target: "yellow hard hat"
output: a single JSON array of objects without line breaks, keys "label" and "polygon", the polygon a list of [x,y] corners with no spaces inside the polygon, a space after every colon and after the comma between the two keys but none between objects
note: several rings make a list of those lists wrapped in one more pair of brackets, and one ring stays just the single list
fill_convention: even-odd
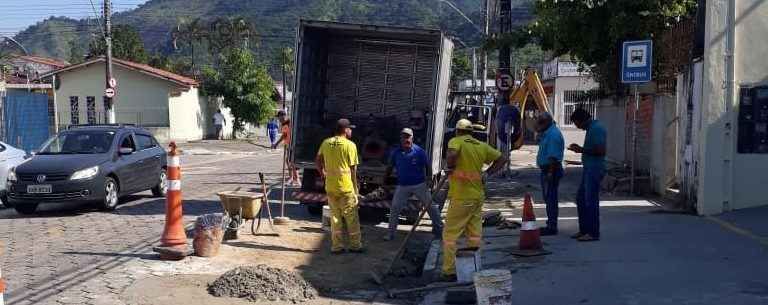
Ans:
[{"label": "yellow hard hat", "polygon": [[473,131],[473,126],[472,122],[466,119],[462,119],[457,122],[455,129],[460,130]]}]

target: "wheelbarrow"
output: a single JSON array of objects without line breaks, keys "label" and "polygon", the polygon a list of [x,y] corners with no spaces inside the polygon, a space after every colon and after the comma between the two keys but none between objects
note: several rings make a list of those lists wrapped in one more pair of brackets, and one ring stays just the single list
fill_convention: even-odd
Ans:
[{"label": "wheelbarrow", "polygon": [[[225,213],[232,219],[235,226],[233,229],[238,228],[248,220],[252,220],[251,227],[252,235],[256,235],[260,228],[261,222],[262,207],[266,206],[270,225],[273,227],[271,211],[268,205],[268,201],[269,193],[266,188],[266,184],[264,183],[263,174],[259,173],[262,184],[262,193],[257,193],[240,191],[239,187],[233,191],[227,191],[216,193],[220,198]],[[225,239],[236,239],[236,229],[235,232],[235,238],[229,238],[225,237]]]},{"label": "wheelbarrow", "polygon": [[[217,193],[220,199],[224,211],[232,220],[235,225],[230,227],[227,231],[231,231],[230,229],[238,228],[248,220],[252,220],[252,233],[255,234],[255,224],[257,216],[260,214],[263,201],[264,195],[260,193],[244,192],[238,190],[232,191],[226,191]],[[236,239],[236,232],[235,234],[235,238],[224,238],[227,239]]]}]

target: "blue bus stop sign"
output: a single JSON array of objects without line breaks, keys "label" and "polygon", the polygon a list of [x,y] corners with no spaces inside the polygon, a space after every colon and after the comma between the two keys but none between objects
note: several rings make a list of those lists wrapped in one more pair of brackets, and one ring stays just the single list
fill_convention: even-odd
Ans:
[{"label": "blue bus stop sign", "polygon": [[642,41],[627,41],[623,43],[621,70],[621,79],[622,83],[641,83],[650,82],[652,78],[652,55],[653,49],[651,40],[646,40]]}]

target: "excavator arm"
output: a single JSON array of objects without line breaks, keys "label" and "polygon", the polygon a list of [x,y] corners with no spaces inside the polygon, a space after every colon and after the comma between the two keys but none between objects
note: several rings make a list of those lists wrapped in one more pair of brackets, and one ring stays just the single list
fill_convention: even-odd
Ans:
[{"label": "excavator arm", "polygon": [[520,132],[518,137],[514,142],[511,149],[519,149],[523,143],[525,129],[524,126],[526,103],[529,95],[533,97],[536,106],[540,111],[549,112],[546,96],[541,82],[536,70],[532,68],[527,68],[525,74],[525,76],[520,86],[515,89],[510,95],[510,103],[518,102],[521,116],[517,126],[514,128],[519,128]]}]

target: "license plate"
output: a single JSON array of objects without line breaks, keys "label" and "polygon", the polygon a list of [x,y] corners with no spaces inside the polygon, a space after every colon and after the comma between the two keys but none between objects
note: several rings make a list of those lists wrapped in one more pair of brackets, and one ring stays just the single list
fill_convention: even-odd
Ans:
[{"label": "license plate", "polygon": [[50,185],[28,185],[27,188],[27,193],[34,194],[43,194],[52,193],[52,186]]}]

